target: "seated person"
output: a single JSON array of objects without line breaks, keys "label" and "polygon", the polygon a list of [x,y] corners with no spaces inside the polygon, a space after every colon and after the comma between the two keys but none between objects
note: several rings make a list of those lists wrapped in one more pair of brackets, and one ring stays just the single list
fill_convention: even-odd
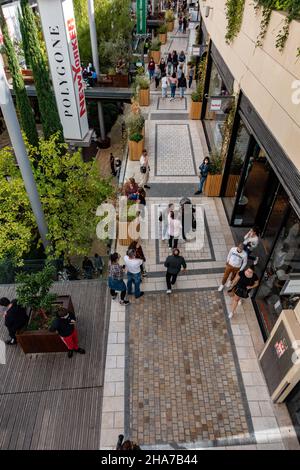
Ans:
[{"label": "seated person", "polygon": [[13,345],[17,343],[16,335],[18,331],[25,327],[28,323],[29,318],[28,317],[25,308],[18,304],[16,299],[11,301],[5,297],[0,299],[0,307],[5,319],[4,322],[9,334],[9,339],[5,343],[8,345]]},{"label": "seated person", "polygon": [[96,270],[98,274],[102,275],[103,271],[103,262],[102,257],[95,253],[94,258],[94,265]]},{"label": "seated person", "polygon": [[[128,178],[130,179],[126,182],[125,183],[123,188],[124,196],[125,194],[128,199],[137,199],[138,188],[138,184],[136,182],[134,178]],[[135,195],[135,197],[131,197],[134,195]]]},{"label": "seated person", "polygon": [[94,266],[91,260],[86,256],[85,256],[83,261],[82,263],[82,267],[84,274],[84,278],[88,279],[92,279],[94,270]]},{"label": "seated person", "polygon": [[78,271],[75,266],[72,265],[70,258],[67,259],[67,265],[66,263],[65,269],[67,273],[69,280],[78,280]]}]

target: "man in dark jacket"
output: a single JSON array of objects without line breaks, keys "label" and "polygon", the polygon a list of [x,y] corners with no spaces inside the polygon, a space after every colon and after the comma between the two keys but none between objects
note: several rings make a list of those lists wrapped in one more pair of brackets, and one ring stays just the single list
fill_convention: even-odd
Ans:
[{"label": "man in dark jacket", "polygon": [[5,318],[5,326],[7,327],[10,338],[6,342],[7,345],[13,345],[17,343],[16,336],[17,331],[20,330],[26,326],[28,322],[28,317],[26,311],[26,309],[17,304],[17,301],[15,300],[10,301],[10,300],[4,297],[0,299],[0,305],[1,309],[4,314]]},{"label": "man in dark jacket", "polygon": [[172,289],[172,285],[174,285],[176,281],[177,277],[177,276],[181,270],[182,266],[185,273],[186,269],[186,264],[185,260],[181,255],[180,257],[180,253],[179,249],[175,248],[173,251],[172,255],[168,256],[165,261],[164,265],[167,269],[166,278],[167,285],[167,289],[166,293],[171,295]]},{"label": "man in dark jacket", "polygon": [[64,307],[60,307],[57,314],[57,318],[53,322],[48,330],[53,332],[57,331],[62,340],[66,345],[68,349],[68,357],[71,358],[74,351],[81,354],[85,354],[85,349],[79,348],[78,341],[78,335],[77,330],[75,326],[76,322],[76,318],[74,313],[67,311]]}]

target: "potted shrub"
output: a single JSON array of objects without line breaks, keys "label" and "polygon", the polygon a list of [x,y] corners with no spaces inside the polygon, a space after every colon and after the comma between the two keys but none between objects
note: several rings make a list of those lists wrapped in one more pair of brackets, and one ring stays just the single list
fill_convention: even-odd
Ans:
[{"label": "potted shrub", "polygon": [[191,95],[191,106],[189,116],[190,120],[191,119],[197,120],[201,118],[201,114],[203,98],[204,90],[205,70],[205,66],[206,62],[204,58],[200,64],[199,69],[200,77],[198,81],[196,89]]},{"label": "potted shrub", "polygon": [[70,296],[58,296],[50,292],[56,272],[55,268],[50,264],[46,264],[43,270],[36,273],[21,273],[16,276],[17,288],[16,290],[18,303],[30,311],[28,325],[25,331],[18,332],[17,337],[18,342],[25,353],[62,352],[68,350],[62,341],[57,333],[48,332],[48,329],[52,322],[56,314],[57,306],[62,305],[69,310],[74,310]]},{"label": "potted shrub", "polygon": [[240,178],[241,172],[243,165],[243,161],[241,157],[239,152],[235,151],[233,156],[233,160],[231,165],[230,168],[230,173],[228,178],[225,196],[228,197],[234,197],[236,194],[237,189]]},{"label": "potted shrub", "polygon": [[221,158],[219,154],[217,153],[211,155],[210,160],[210,164],[209,173],[206,180],[204,190],[205,195],[211,197],[216,197],[220,195],[221,186],[222,180],[222,167],[223,167]]},{"label": "potted shrub", "polygon": [[151,56],[156,64],[157,64],[160,62],[161,54],[160,50],[161,44],[160,40],[156,38],[152,41],[151,48],[150,46],[149,58],[151,58]]},{"label": "potted shrub", "polygon": [[172,32],[174,28],[175,15],[174,14],[172,10],[167,10],[165,13],[165,19],[167,23],[167,28],[168,32]]},{"label": "potted shrub", "polygon": [[149,106],[150,102],[150,82],[148,78],[144,75],[137,75],[135,79],[135,85],[139,103],[140,106]]},{"label": "potted shrub", "polygon": [[136,103],[133,103],[132,110],[126,118],[125,123],[127,128],[129,143],[129,154],[130,160],[139,160],[143,150],[144,146],[144,132],[143,130],[145,121]]},{"label": "potted shrub", "polygon": [[167,33],[168,29],[167,24],[164,24],[160,26],[158,30],[159,35],[159,39],[162,45],[166,44],[167,40]]}]

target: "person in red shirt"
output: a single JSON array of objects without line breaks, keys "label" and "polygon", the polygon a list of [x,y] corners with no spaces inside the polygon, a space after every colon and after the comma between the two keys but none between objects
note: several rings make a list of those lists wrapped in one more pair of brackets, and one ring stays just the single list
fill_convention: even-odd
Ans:
[{"label": "person in red shirt", "polygon": [[57,331],[62,340],[66,345],[68,349],[68,357],[71,358],[74,351],[81,354],[85,354],[85,350],[79,347],[78,340],[78,335],[76,327],[76,319],[75,314],[60,306],[57,313],[57,318],[53,322],[49,329],[49,331],[53,332]]},{"label": "person in red shirt", "polygon": [[148,70],[150,79],[151,81],[154,75],[155,69],[156,65],[155,67],[155,62],[153,58],[151,57],[148,65]]}]

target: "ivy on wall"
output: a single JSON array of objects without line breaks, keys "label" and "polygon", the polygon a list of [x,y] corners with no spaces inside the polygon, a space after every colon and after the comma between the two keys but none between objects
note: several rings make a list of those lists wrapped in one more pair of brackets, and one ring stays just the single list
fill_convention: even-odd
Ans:
[{"label": "ivy on wall", "polygon": [[255,0],[255,9],[262,9],[262,19],[261,23],[259,37],[258,35],[257,45],[261,46],[267,31],[271,16],[273,10],[282,11],[286,13],[283,25],[278,33],[276,37],[276,41],[275,46],[281,51],[283,51],[285,45],[289,35],[289,27],[292,20],[300,20],[300,0]]},{"label": "ivy on wall", "polygon": [[227,30],[225,37],[227,44],[231,43],[238,34],[240,30],[243,18],[244,7],[245,5],[245,0],[226,0],[226,5]]}]

